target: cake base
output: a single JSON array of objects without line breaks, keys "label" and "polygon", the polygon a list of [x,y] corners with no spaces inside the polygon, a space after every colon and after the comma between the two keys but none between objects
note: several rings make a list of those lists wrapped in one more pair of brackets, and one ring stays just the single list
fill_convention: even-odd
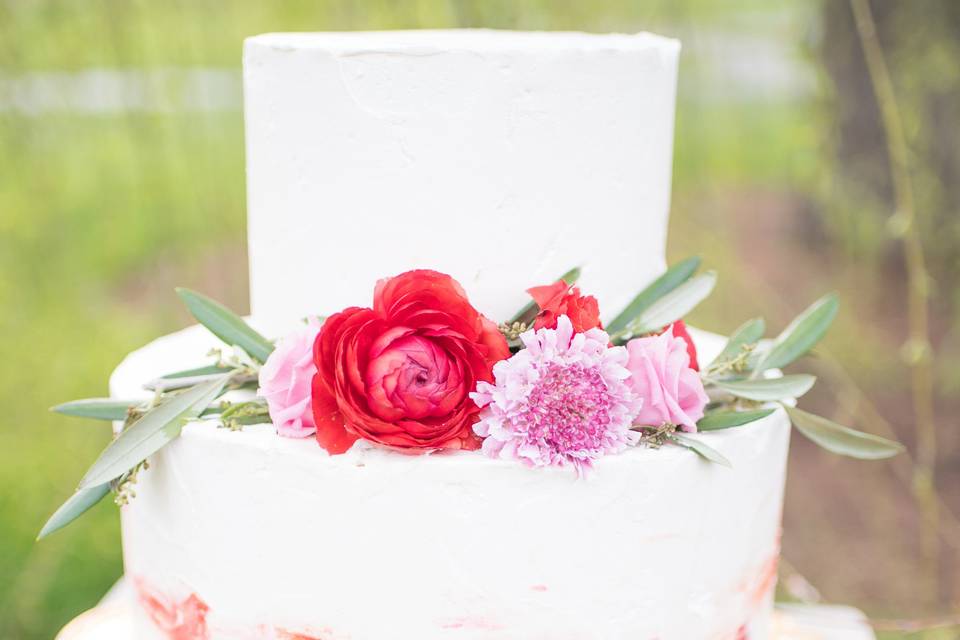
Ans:
[{"label": "cake base", "polygon": [[[874,640],[875,635],[861,612],[850,607],[821,605],[785,605],[775,610],[770,640]],[[135,630],[136,609],[133,603],[133,595],[122,581],[99,606],[77,617],[58,634],[55,640],[129,640],[136,637]]]}]

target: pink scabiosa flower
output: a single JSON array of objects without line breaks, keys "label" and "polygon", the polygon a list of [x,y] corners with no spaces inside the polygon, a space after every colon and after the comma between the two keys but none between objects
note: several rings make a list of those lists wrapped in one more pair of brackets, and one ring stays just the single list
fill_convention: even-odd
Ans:
[{"label": "pink scabiosa flower", "polygon": [[662,334],[630,340],[626,347],[630,356],[627,365],[631,376],[628,382],[633,391],[643,399],[643,407],[636,419],[637,425],[658,427],[664,424],[672,424],[684,431],[697,432],[696,422],[704,416],[704,409],[709,400],[698,372],[692,368],[686,339],[666,330]]},{"label": "pink scabiosa flower", "polygon": [[598,328],[575,334],[569,317],[562,315],[557,319],[557,328],[529,331],[519,336],[525,348],[510,358],[493,365],[495,383],[480,382],[471,397],[482,410],[479,421],[474,425],[475,433],[484,438],[482,451],[492,458],[517,459],[531,466],[572,465],[581,475],[600,456],[621,451],[637,442],[639,435],[630,429],[642,403],[625,382],[629,375],[626,365],[628,357],[625,347],[609,347],[609,334]]},{"label": "pink scabiosa flower", "polygon": [[311,400],[311,382],[317,370],[313,358],[313,346],[321,324],[316,318],[310,318],[306,326],[281,339],[260,370],[258,394],[266,400],[270,416],[280,436],[299,438],[311,436],[316,430]]}]

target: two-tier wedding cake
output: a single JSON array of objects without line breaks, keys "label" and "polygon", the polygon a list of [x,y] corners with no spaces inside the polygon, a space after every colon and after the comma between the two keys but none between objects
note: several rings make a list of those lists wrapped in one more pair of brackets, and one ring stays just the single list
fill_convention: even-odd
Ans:
[{"label": "two-tier wedding cake", "polygon": [[[190,425],[138,480],[137,497],[123,511],[125,565],[144,605],[142,637],[194,638],[186,624],[202,616],[209,638],[491,639],[764,638],[774,589],[789,423],[778,414],[710,441],[734,464],[732,470],[704,462],[683,450],[636,449],[603,459],[585,480],[561,468],[536,470],[470,452],[415,456],[357,445],[344,456],[332,457],[308,440],[277,439],[268,425],[230,432],[209,424]],[[442,31],[418,32],[263,35],[247,40],[244,57],[252,317],[273,334],[308,314],[364,304],[376,279],[422,266],[451,274],[463,285],[476,309],[492,318],[506,317],[524,303],[522,288],[510,289],[504,283],[538,284],[582,264],[580,284],[609,309],[619,309],[664,269],[679,42],[650,34],[606,35]],[[198,328],[165,338],[130,356],[112,377],[111,392],[129,398],[144,382],[204,354],[216,340]]]},{"label": "two-tier wedding cake", "polygon": [[[59,528],[112,490],[121,504],[126,578],[136,595],[137,638],[178,640],[277,639],[426,640],[765,640],[770,632],[790,422],[828,449],[865,458],[891,455],[897,445],[848,430],[795,408],[790,398],[809,390],[814,378],[777,372],[811,348],[837,311],[834,297],[822,299],[773,340],[763,340],[763,320],[749,321],[728,340],[686,329],[680,318],[711,290],[715,277],[689,259],[664,273],[679,42],[658,36],[474,31],[272,34],[248,39],[244,56],[251,305],[250,327],[211,300],[185,290],[180,293],[202,325],[160,339],[128,356],[111,378],[112,402],[82,401],[57,407],[64,413],[118,420],[115,439],[41,535]],[[228,343],[213,367],[203,357],[219,340]]]}]

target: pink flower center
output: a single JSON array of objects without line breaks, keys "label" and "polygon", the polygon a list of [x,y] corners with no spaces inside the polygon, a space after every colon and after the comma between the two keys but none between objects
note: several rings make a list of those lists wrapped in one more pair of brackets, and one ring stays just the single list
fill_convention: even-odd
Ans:
[{"label": "pink flower center", "polygon": [[525,432],[527,442],[545,444],[552,450],[561,454],[574,454],[578,452],[595,452],[604,448],[604,441],[612,422],[611,411],[617,400],[610,392],[597,366],[586,367],[579,363],[565,365],[550,363],[540,369],[540,377],[528,398],[527,405],[516,417],[518,427]]},{"label": "pink flower center", "polygon": [[386,344],[374,353],[367,367],[365,378],[370,408],[375,415],[387,421],[394,421],[406,418],[418,420],[448,414],[461,402],[466,392],[462,385],[463,377],[461,369],[437,343],[417,335],[406,335]]}]

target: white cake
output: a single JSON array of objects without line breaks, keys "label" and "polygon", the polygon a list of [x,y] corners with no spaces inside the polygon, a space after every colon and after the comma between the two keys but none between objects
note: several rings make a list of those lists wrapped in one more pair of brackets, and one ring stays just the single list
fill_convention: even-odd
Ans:
[{"label": "white cake", "polygon": [[[330,456],[312,439],[280,439],[269,424],[232,432],[207,422],[187,425],[181,437],[152,458],[122,516],[126,574],[138,595],[138,639],[217,640],[232,638],[506,640],[622,639],[761,640],[768,638],[790,424],[781,408],[768,417],[738,429],[695,435],[730,459],[732,468],[709,464],[681,447],[636,448],[602,458],[585,480],[565,468],[531,468],[471,451],[412,457],[359,442],[346,455]],[[273,335],[304,316],[369,302],[374,281],[416,267],[438,269],[459,279],[476,308],[491,318],[505,319],[526,301],[522,289],[551,281],[575,264],[583,267],[582,285],[611,317],[664,268],[678,42],[651,35],[549,34],[453,31],[380,33],[269,35],[248,39],[245,54],[251,291],[254,324]],[[198,364],[216,340],[196,326],[132,353],[111,378],[111,394],[128,399],[156,375]],[[719,337],[696,333],[704,362],[723,345]]]},{"label": "white cake", "polygon": [[466,288],[474,306],[490,318],[506,319],[527,301],[524,288],[550,282],[574,266],[583,266],[582,284],[612,314],[626,306],[636,292],[664,270],[670,187],[678,42],[647,33],[634,36],[480,31],[410,32],[264,35],[247,40],[244,59],[251,306],[253,315],[270,327],[368,302],[375,281],[419,266],[450,274]]}]

